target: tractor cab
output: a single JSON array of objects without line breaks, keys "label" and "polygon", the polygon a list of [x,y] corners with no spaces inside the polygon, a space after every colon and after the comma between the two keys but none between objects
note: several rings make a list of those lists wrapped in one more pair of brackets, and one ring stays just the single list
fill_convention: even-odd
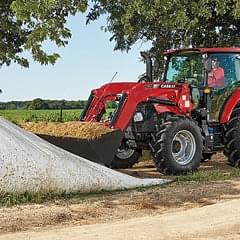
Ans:
[{"label": "tractor cab", "polygon": [[166,66],[163,78],[165,82],[180,82],[189,84],[191,91],[191,98],[193,105],[193,109],[199,109],[206,108],[209,114],[208,120],[215,121],[219,121],[221,109],[223,104],[240,83],[240,49],[232,48],[222,48],[220,49],[208,48],[202,49],[185,49],[167,52],[165,53],[166,57]]}]

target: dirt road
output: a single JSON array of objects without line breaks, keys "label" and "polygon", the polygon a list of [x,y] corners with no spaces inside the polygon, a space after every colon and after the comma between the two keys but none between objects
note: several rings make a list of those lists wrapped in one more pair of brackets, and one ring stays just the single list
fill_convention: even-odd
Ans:
[{"label": "dirt road", "polygon": [[121,221],[105,224],[100,224],[85,226],[63,228],[45,231],[20,233],[4,235],[0,236],[0,240],[15,240],[19,239],[24,240],[28,240],[32,239],[37,240],[67,240],[75,240],[80,239],[93,240],[113,240],[111,239],[119,240],[132,239],[130,240],[149,239],[162,239],[181,240],[193,239],[230,240],[240,239],[240,200],[232,200],[229,201],[199,208],[192,209],[175,213],[171,213],[155,216],[137,218],[125,221]]}]

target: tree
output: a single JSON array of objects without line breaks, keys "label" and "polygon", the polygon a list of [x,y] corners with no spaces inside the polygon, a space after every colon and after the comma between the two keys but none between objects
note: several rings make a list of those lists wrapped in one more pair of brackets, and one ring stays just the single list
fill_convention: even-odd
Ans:
[{"label": "tree", "polygon": [[48,109],[49,107],[47,103],[43,100],[39,98],[35,98],[37,99],[34,99],[31,103],[28,108],[32,110]]},{"label": "tree", "polygon": [[21,22],[16,20],[14,13],[11,11],[10,6],[12,2],[11,0],[4,0],[0,2],[0,36],[0,65],[6,64],[8,65],[13,61],[18,63],[24,66],[28,65],[26,60],[20,57],[19,55],[23,50],[23,45],[26,40],[27,34],[28,34],[28,30],[21,28],[22,23]]},{"label": "tree", "polygon": [[78,12],[84,12],[87,7],[87,0],[6,0],[1,0],[0,7],[0,66],[4,64],[10,65],[13,61],[25,67],[29,65],[28,60],[22,56],[23,51],[29,51],[34,59],[42,64],[47,64],[49,63],[54,64],[59,57],[58,53],[47,53],[42,47],[44,42],[48,40],[54,43],[59,47],[65,46],[68,42],[68,40],[71,36],[71,32],[66,26],[67,17],[70,15],[74,15]]},{"label": "tree", "polygon": [[137,0],[129,1],[121,0],[117,1],[113,0],[94,0],[94,5],[88,16],[88,22],[96,20],[103,14],[107,14],[107,25],[104,30],[113,34],[110,40],[114,40],[116,43],[115,49],[125,50],[129,50],[133,44],[140,40],[147,41],[151,41],[153,46],[152,52],[156,53],[163,50],[180,47],[203,47],[226,46],[240,45],[240,1],[234,0],[152,0]]},{"label": "tree", "polygon": [[43,64],[54,64],[59,57],[58,53],[47,53],[43,47],[45,41],[50,40],[59,47],[66,46],[71,35],[71,31],[67,28],[66,23],[68,16],[86,12],[88,5],[92,6],[87,16],[87,23],[98,19],[102,15],[107,14],[107,23],[104,29],[112,34],[111,41],[116,41],[115,50],[128,50],[138,41],[151,41],[153,46],[151,50],[155,54],[163,50],[180,47],[227,46],[239,45],[240,36],[240,1],[236,0],[135,0],[128,1],[124,0],[18,0],[2,0],[0,4],[0,66],[4,64],[8,65],[13,61],[18,63],[24,66],[28,66],[28,60],[21,56],[24,49],[30,52],[35,60]]}]

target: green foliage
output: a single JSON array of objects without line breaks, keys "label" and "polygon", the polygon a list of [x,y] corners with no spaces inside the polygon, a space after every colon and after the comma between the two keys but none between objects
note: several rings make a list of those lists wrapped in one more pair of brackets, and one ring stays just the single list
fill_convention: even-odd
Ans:
[{"label": "green foliage", "polygon": [[115,101],[107,101],[107,103],[105,105],[106,108],[109,109],[114,109],[118,106],[117,105]]},{"label": "green foliage", "polygon": [[86,102],[83,100],[76,101],[56,100],[45,100],[38,98],[31,101],[18,101],[4,102],[0,102],[0,110],[12,110],[29,109],[33,110],[48,109],[60,109],[61,105],[63,109],[79,109],[84,108]]},{"label": "green foliage", "polygon": [[47,103],[44,103],[44,100],[43,100],[39,98],[35,99],[31,102],[31,103],[28,108],[30,109],[37,110],[44,109],[48,109],[48,107]]},{"label": "green foliage", "polygon": [[107,14],[107,25],[103,29],[111,33],[111,40],[116,42],[115,49],[125,50],[129,50],[133,44],[140,40],[143,41],[151,41],[153,46],[151,50],[156,54],[163,50],[180,47],[199,47],[228,46],[239,45],[240,35],[240,2],[235,0],[184,0],[176,0],[172,1],[166,0],[134,0],[130,1],[122,0],[114,1],[116,0],[3,0],[0,4],[0,27],[0,65],[6,64],[8,65],[13,61],[27,67],[28,63],[27,59],[21,57],[21,53],[25,50],[29,51],[35,60],[43,64],[54,64],[59,57],[59,54],[53,52],[47,53],[43,47],[45,41],[51,41],[58,47],[62,47],[66,46],[71,35],[71,31],[67,27],[66,23],[68,16],[86,12],[88,5],[92,6],[87,15],[87,23],[97,19],[102,15]]},{"label": "green foliage", "polygon": [[155,52],[172,48],[193,46],[194,47],[232,46],[238,44],[240,39],[240,5],[239,1],[231,0],[198,0],[188,1],[176,0],[172,1],[152,0],[147,1],[143,0],[137,0],[129,1],[121,0],[117,1],[111,0],[94,0],[94,6],[91,10],[88,16],[88,22],[95,20],[103,14],[108,14],[108,20],[105,30],[113,34],[111,40],[116,41],[115,49],[125,50],[129,50],[131,46],[139,40],[147,41],[151,41],[153,45],[152,51]]},{"label": "green foliage", "polygon": [[56,53],[52,52],[48,53],[43,49],[42,45],[44,42],[49,40],[54,43],[58,47],[64,47],[68,42],[68,40],[71,36],[71,32],[66,26],[67,16],[74,15],[79,12],[85,12],[87,7],[87,0],[2,0],[0,4],[0,65],[7,64],[8,66],[11,62],[15,62],[27,68],[29,64],[27,59],[21,56],[21,53],[25,50],[30,52],[34,60],[46,65],[47,64],[54,64],[60,56]]},{"label": "green foliage", "polygon": [[16,0],[12,3],[11,8],[15,13],[17,18],[25,24],[22,27],[29,29],[29,33],[26,40],[24,44],[24,48],[32,52],[33,59],[45,65],[49,63],[54,64],[59,57],[57,53],[48,54],[44,52],[42,48],[41,43],[47,40],[54,42],[58,47],[64,47],[68,42],[68,40],[71,36],[70,30],[66,26],[66,18],[70,15],[74,15],[78,12],[83,12],[86,10],[87,4],[86,0],[20,0]]},{"label": "green foliage", "polygon": [[28,33],[29,35],[29,30],[23,27],[23,22],[20,21],[16,19],[15,14],[11,11],[10,7],[13,1],[14,0],[3,0],[1,1],[0,2],[0,38],[0,66],[4,64],[9,65],[12,61],[17,63],[25,67],[28,67],[28,62],[23,58],[19,55],[23,52],[24,49],[23,46],[27,39]]}]

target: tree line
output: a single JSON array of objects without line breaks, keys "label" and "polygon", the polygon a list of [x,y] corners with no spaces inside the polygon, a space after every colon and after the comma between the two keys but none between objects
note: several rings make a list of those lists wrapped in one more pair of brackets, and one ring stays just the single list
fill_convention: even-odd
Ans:
[{"label": "tree line", "polygon": [[[65,100],[46,100],[39,98],[37,98],[31,101],[18,101],[0,102],[0,110],[49,110],[54,110],[62,108],[63,109],[83,109],[85,106],[87,101],[83,100],[76,100],[78,101],[70,100],[71,101]],[[113,109],[117,107],[117,103],[113,101],[107,101],[105,105],[106,109]]]},{"label": "tree line", "polygon": [[71,100],[72,101],[62,100],[46,100],[39,98],[37,98],[31,101],[16,101],[4,102],[0,102],[0,110],[43,110],[47,109],[51,110],[56,109],[60,109],[61,107],[64,109],[81,109],[85,107],[86,101],[82,100],[75,101]]}]

